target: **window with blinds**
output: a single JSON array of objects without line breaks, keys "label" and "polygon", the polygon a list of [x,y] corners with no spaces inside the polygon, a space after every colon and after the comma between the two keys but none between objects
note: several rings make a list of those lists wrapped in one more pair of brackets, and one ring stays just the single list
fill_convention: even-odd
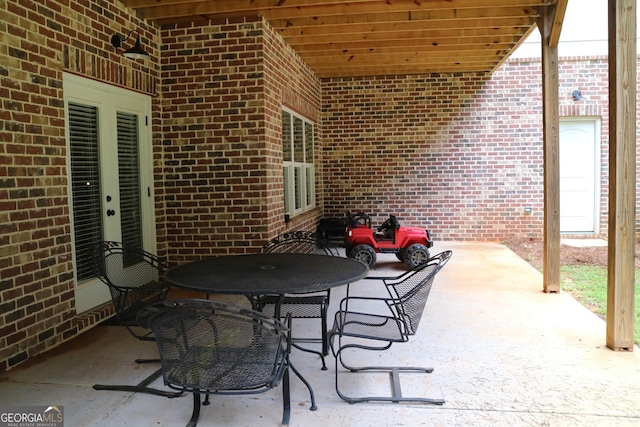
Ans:
[{"label": "window with blinds", "polygon": [[142,247],[141,191],[139,177],[138,115],[118,112],[117,117],[118,161],[119,179],[120,213],[122,239],[124,243],[138,247]]},{"label": "window with blinds", "polygon": [[88,106],[70,102],[68,107],[70,144],[71,176],[71,182],[74,236],[77,265],[77,277],[79,281],[93,277],[91,266],[88,259],[89,246],[96,241],[102,240],[102,222],[100,201],[99,138],[98,108],[94,106]]},{"label": "window with blinds", "polygon": [[282,114],[283,136],[283,161],[285,213],[291,216],[307,211],[315,206],[315,187],[314,154],[313,123],[287,110],[283,110]]}]

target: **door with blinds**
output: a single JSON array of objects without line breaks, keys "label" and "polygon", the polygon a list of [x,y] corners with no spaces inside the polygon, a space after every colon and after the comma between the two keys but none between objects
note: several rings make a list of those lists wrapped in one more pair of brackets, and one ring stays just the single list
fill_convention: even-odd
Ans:
[{"label": "door with blinds", "polygon": [[155,253],[155,223],[153,207],[152,167],[150,117],[150,97],[69,74],[65,74],[64,78],[69,178],[69,187],[76,285],[75,292],[77,313],[86,311],[110,300],[108,288],[93,275],[88,252],[91,243],[102,240],[113,240],[137,246]]}]

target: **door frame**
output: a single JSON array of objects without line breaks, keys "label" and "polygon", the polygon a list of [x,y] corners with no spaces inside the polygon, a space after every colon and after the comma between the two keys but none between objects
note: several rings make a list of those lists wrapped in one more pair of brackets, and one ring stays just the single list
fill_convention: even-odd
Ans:
[{"label": "door frame", "polygon": [[[146,251],[156,253],[155,207],[154,200],[152,135],[150,119],[151,115],[151,97],[140,93],[64,72],[63,77],[63,85],[65,108],[65,132],[67,148],[70,141],[68,117],[66,113],[70,101],[100,106],[100,126],[108,126],[100,129],[100,136],[116,142],[115,149],[106,153],[100,152],[102,167],[105,160],[117,165],[117,137],[115,115],[117,111],[130,112],[145,118],[138,123],[139,149],[139,167],[140,187],[145,197],[141,198],[143,246]],[[73,213],[71,179],[67,182],[69,198],[69,214],[71,225],[72,260],[74,269],[75,308],[77,313],[85,312],[111,300],[111,296],[107,286],[97,278],[90,279],[79,282],[76,275],[77,267]],[[104,240],[121,240],[121,233],[106,227],[106,221],[113,221],[113,217],[102,221]],[[71,152],[67,149],[67,167],[69,179],[71,175]],[[105,194],[104,190],[105,182],[100,182],[101,194]],[[104,117],[113,113],[113,120]],[[105,146],[101,141],[100,148]],[[104,199],[101,204],[104,210]]]},{"label": "door frame", "polygon": [[[561,138],[562,132],[562,126],[566,124],[585,123],[593,126],[594,136],[594,173],[593,213],[594,217],[593,226],[593,231],[559,231],[563,235],[595,235],[600,234],[601,213],[602,211],[601,207],[602,165],[602,161],[601,154],[602,150],[601,143],[601,129],[602,121],[600,116],[572,116],[570,117],[560,117],[559,132]],[[560,145],[562,144],[562,140],[560,140]],[[562,194],[559,188],[560,195]]]}]

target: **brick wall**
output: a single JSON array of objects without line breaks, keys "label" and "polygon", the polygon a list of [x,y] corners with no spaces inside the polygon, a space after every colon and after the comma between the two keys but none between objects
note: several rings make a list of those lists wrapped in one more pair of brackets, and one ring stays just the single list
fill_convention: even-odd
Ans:
[{"label": "brick wall", "polygon": [[265,78],[265,113],[266,119],[265,140],[267,144],[267,180],[269,187],[267,203],[269,233],[265,237],[270,239],[287,230],[315,230],[317,224],[322,215],[324,200],[323,176],[324,172],[320,166],[315,169],[316,181],[316,208],[294,217],[288,223],[284,223],[284,189],[282,167],[282,106],[286,107],[314,123],[314,164],[322,165],[321,112],[321,83],[309,68],[271,27],[265,22],[264,42]]},{"label": "brick wall", "polygon": [[162,116],[164,157],[162,161],[166,210],[164,217],[169,255],[174,263],[206,256],[256,252],[269,239],[286,228],[313,228],[319,217],[319,208],[284,225],[281,133],[282,106],[287,105],[314,120],[319,116],[319,81],[269,25],[256,18],[231,20],[200,27],[182,26],[166,28],[162,31],[165,48],[162,57]]},{"label": "brick wall", "polygon": [[[66,71],[155,95],[158,32],[129,14],[119,2],[39,1],[6,0],[0,3],[0,195],[0,371],[6,370],[94,325],[113,313],[109,308],[101,308],[92,313],[76,315],[75,307],[68,188],[62,73]],[[127,60],[109,44],[112,33],[138,28],[152,59],[145,64]]]},{"label": "brick wall", "polygon": [[[323,81],[324,167],[326,171],[325,191],[332,196],[324,202],[328,214],[342,215],[346,211],[366,211],[378,216],[373,222],[379,225],[388,214],[395,214],[403,224],[427,226],[436,240],[496,240],[515,234],[536,235],[541,231],[542,211],[541,92],[539,86],[539,66],[523,65],[517,69],[504,68],[491,77],[473,74],[451,74],[354,78]],[[532,206],[532,214],[524,214],[527,206]]]},{"label": "brick wall", "polygon": [[[324,80],[322,88],[323,118],[323,163],[326,197],[324,207],[327,215],[342,216],[345,211],[366,211],[378,217],[373,220],[378,225],[390,214],[396,214],[403,224],[425,226],[431,230],[436,240],[500,240],[512,236],[542,237],[543,215],[542,110],[541,67],[539,60],[523,59],[508,62],[490,76],[471,74],[447,74],[353,78]],[[607,234],[608,154],[608,82],[606,58],[563,58],[560,63],[559,105],[561,118],[592,117],[601,119],[600,233]],[[582,90],[589,100],[575,103],[570,95],[574,89]],[[525,213],[525,207],[531,207],[532,214]]]},{"label": "brick wall", "polygon": [[[314,228],[320,215],[320,207],[285,224],[282,199],[281,108],[283,104],[313,119],[318,119],[320,82],[270,27],[259,20],[215,23],[207,27],[154,29],[129,14],[120,2],[49,2],[45,3],[9,1],[1,3],[3,44],[0,53],[2,108],[0,115],[0,242],[0,371],[6,370],[93,326],[114,313],[108,305],[84,314],[74,312],[74,285],[67,180],[62,71],[66,71],[152,95],[152,121],[158,250],[175,263],[202,256],[256,251],[270,238],[288,228]],[[145,62],[129,61],[108,42],[113,32],[127,33],[129,29],[138,29],[151,59]]]},{"label": "brick wall", "polygon": [[[559,114],[561,118],[578,118],[582,117],[597,118],[601,120],[600,143],[600,155],[598,159],[600,163],[599,190],[600,194],[599,227],[600,234],[605,237],[608,233],[608,204],[609,126],[608,61],[606,57],[573,57],[564,59],[559,65],[560,86],[559,91],[561,100],[559,108]],[[580,90],[587,100],[578,102],[573,102],[571,94],[573,90]]]}]

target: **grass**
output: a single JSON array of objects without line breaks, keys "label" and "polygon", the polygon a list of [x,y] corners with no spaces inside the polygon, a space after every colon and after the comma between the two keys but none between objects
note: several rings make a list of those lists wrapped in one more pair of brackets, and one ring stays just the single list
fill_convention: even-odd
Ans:
[{"label": "grass", "polygon": [[[581,303],[603,318],[606,318],[607,302],[607,271],[606,267],[583,265],[566,265],[561,267],[561,286],[563,290],[569,292]],[[636,344],[640,344],[640,270],[636,270],[635,275],[635,315],[634,340]]]}]

